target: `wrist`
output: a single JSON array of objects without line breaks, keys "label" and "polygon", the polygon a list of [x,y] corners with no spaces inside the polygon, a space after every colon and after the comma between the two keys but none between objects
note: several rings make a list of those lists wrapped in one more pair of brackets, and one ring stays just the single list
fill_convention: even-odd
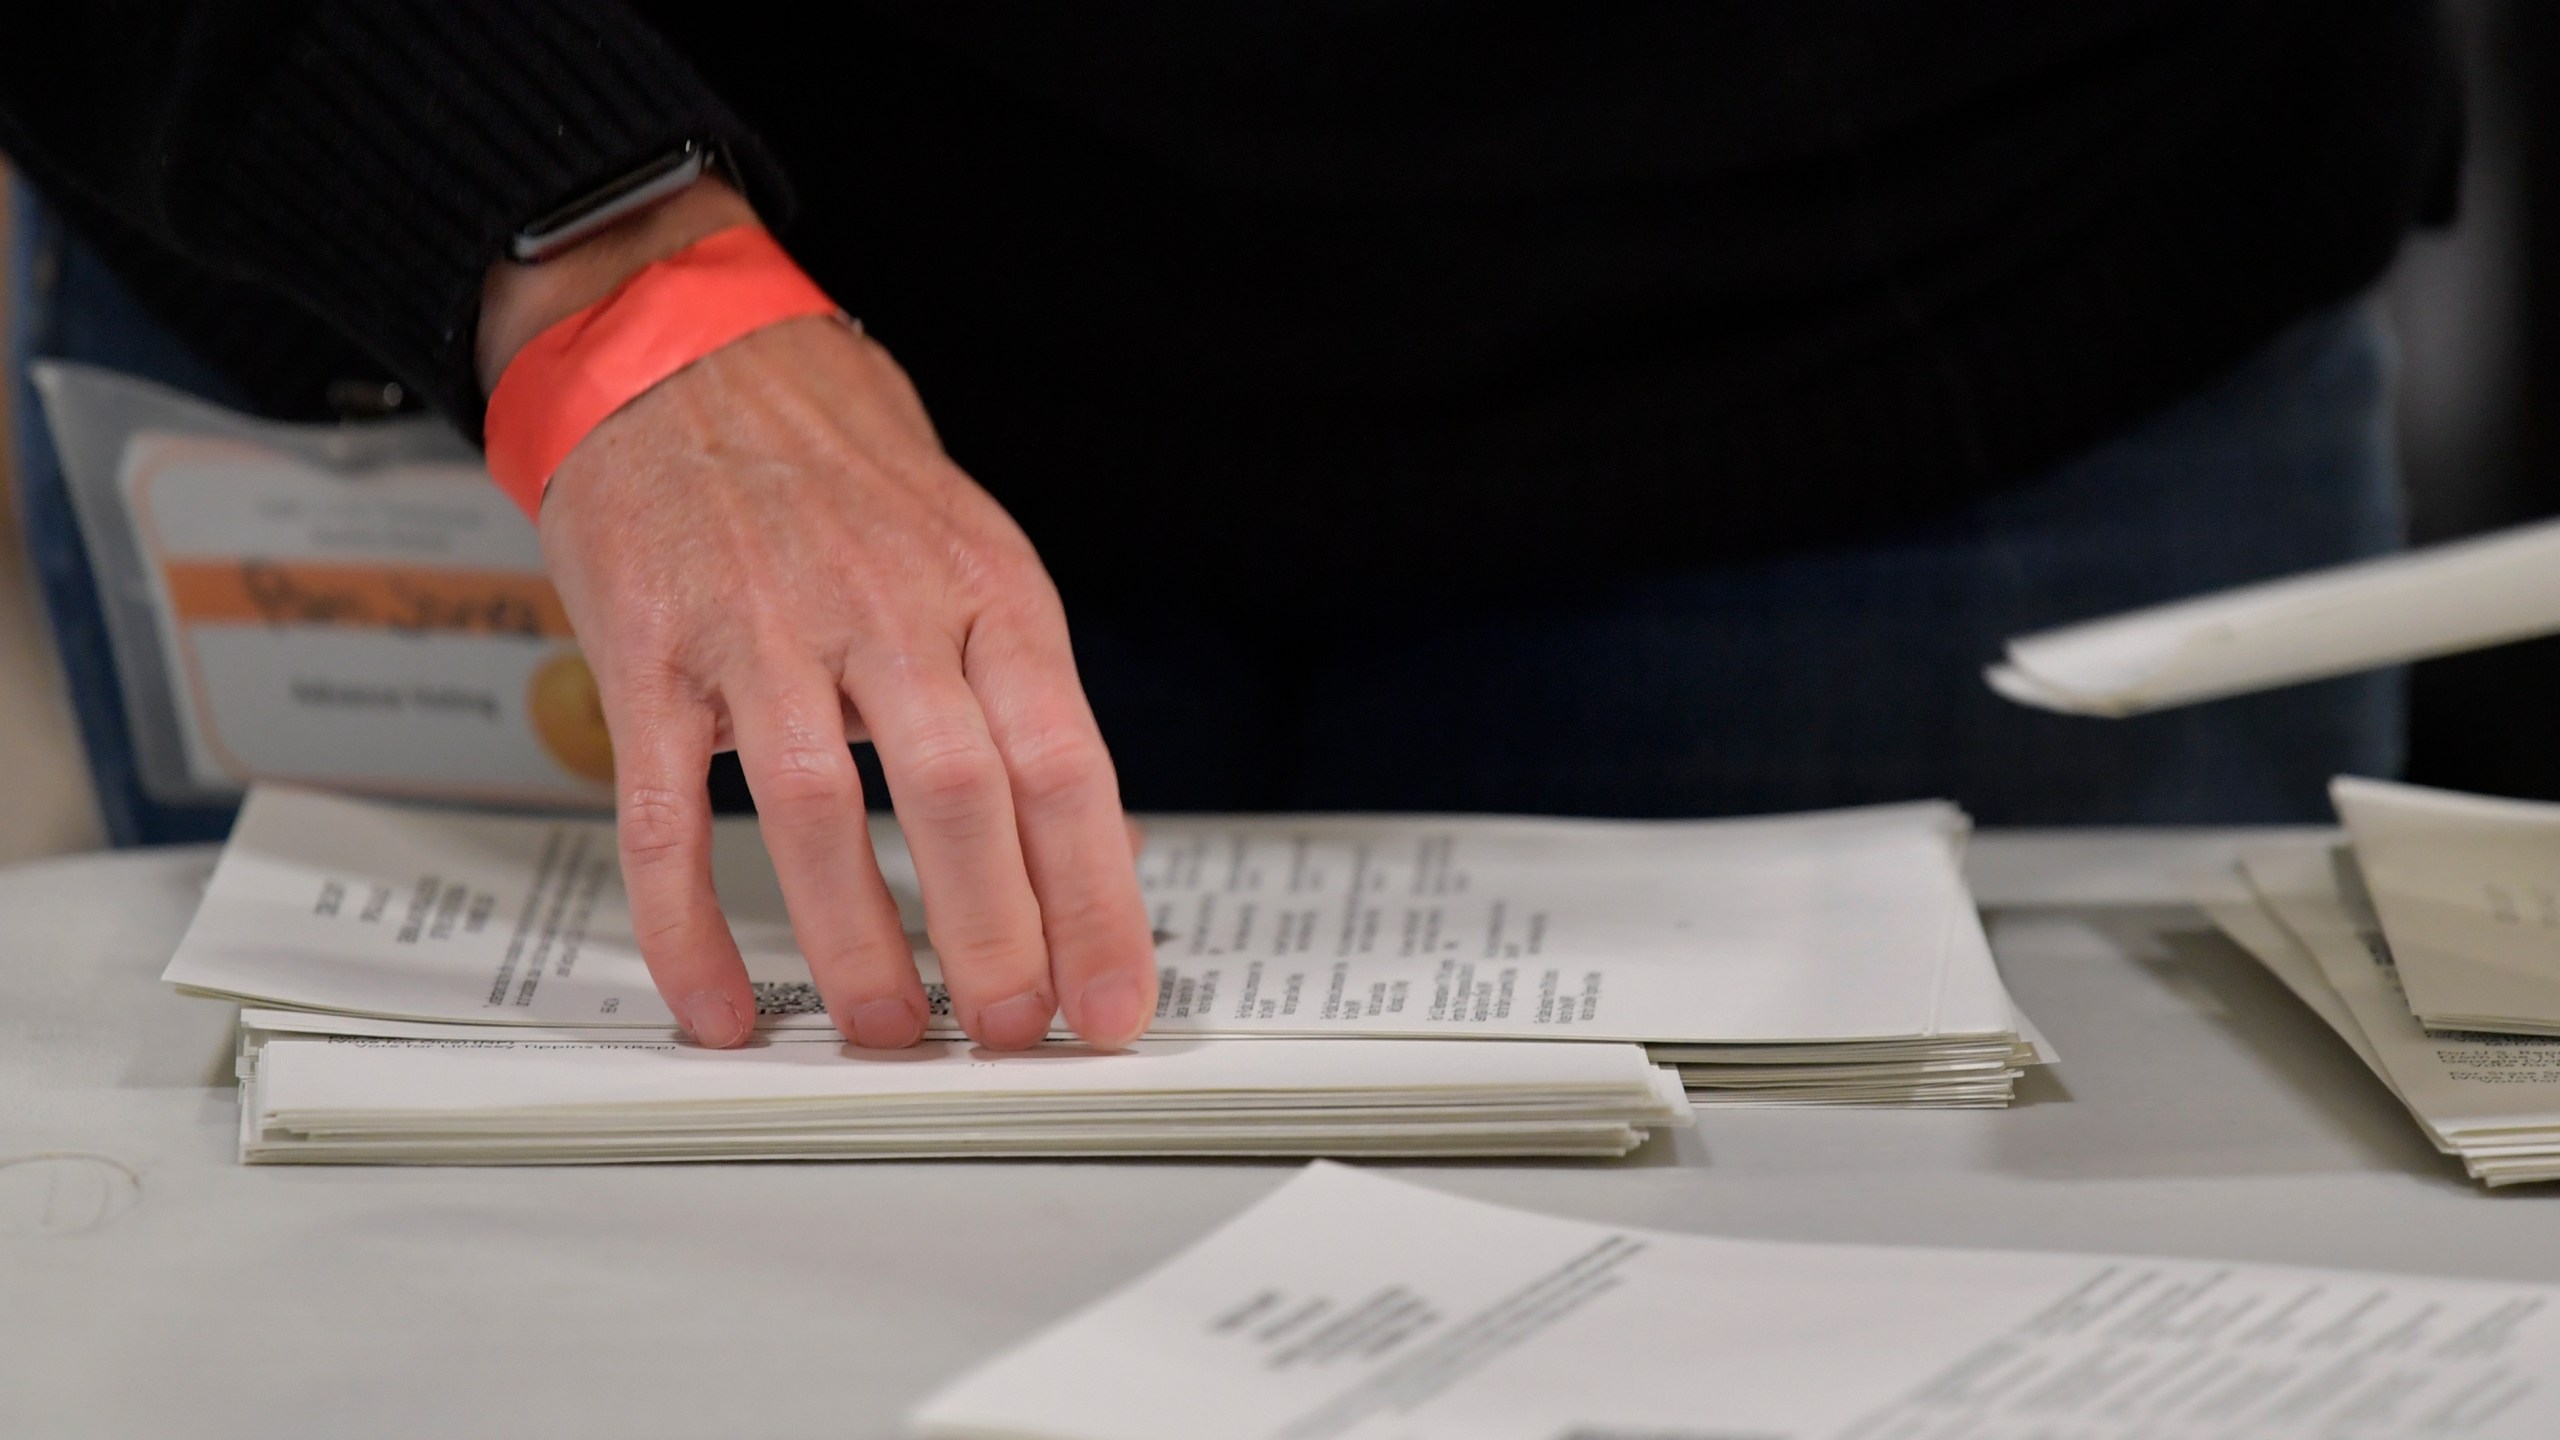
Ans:
[{"label": "wrist", "polygon": [[484,425],[485,455],[493,479],[531,516],[538,516],[549,478],[596,427],[632,401],[704,357],[768,326],[796,318],[843,314],[761,226],[750,222],[729,226],[637,266],[596,299],[549,323],[501,363],[490,389]]},{"label": "wrist", "polygon": [[528,342],[555,323],[603,299],[641,269],[722,230],[757,221],[751,205],[733,188],[715,175],[541,263],[528,265],[502,259],[485,275],[475,354],[476,367],[483,395],[492,393],[509,363]]}]

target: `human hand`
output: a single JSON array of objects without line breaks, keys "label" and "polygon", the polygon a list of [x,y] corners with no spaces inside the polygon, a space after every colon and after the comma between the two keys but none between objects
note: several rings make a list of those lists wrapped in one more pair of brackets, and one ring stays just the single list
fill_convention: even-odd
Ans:
[{"label": "human hand", "polygon": [[[848,738],[875,742],[922,885],[927,925],[960,1024],[979,1043],[1008,1049],[1038,1042],[1058,1009],[1087,1041],[1117,1047],[1140,1035],[1154,1011],[1155,963],[1112,766],[1075,673],[1061,602],[1028,541],[994,501],[943,454],[916,391],[882,346],[835,318],[773,324],[696,361],[596,426],[554,474],[539,519],[546,560],[598,684],[614,748],[621,857],[637,937],[656,984],[690,1034],[708,1046],[738,1045],[753,1029],[754,997],[711,885],[706,770],[715,749],[737,748],[802,951],[839,1030],[857,1045],[896,1048],[920,1038],[928,1011],[903,928],[874,860]],[[483,383],[542,326],[598,298],[634,268],[739,219],[743,201],[713,185],[543,267],[498,266],[483,304]]]}]

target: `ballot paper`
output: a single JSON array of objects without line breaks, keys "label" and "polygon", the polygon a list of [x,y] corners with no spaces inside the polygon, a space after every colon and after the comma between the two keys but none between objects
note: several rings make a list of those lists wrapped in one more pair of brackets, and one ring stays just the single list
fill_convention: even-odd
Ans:
[{"label": "ballot paper", "polygon": [[594,1033],[518,1027],[498,1039],[453,1039],[407,1022],[381,1022],[388,1036],[319,1036],[259,1030],[253,1016],[243,1030],[241,1159],[249,1163],[578,1163],[695,1160],[1170,1155],[1619,1156],[1643,1143],[1651,1129],[1689,1123],[1678,1080],[1632,1045],[1366,1040],[1149,1041],[1113,1054],[1058,1043],[998,1056],[946,1041],[898,1051],[859,1051],[814,1034],[714,1052],[660,1034],[599,1041]]},{"label": "ballot paper", "polygon": [[1194,1440],[1203,1436],[1322,1440],[2157,1440],[2172,1436],[2294,1440],[2423,1435],[2455,1440],[2544,1440],[2560,1431],[2560,1287],[2190,1260],[1784,1243],[1667,1233],[1533,1215],[1333,1165],[1318,1165],[1166,1265],[945,1388],[910,1418],[928,1440]]},{"label": "ballot paper", "polygon": [[2424,1023],[2436,1027],[2560,1035],[2560,805],[2485,797],[2344,776],[2332,783],[2333,802],[2352,839],[2358,869],[2389,943],[2413,1013]]},{"label": "ballot paper", "polygon": [[2020,703],[2068,713],[2124,716],[2560,632],[2560,521],[2549,521],[2396,555],[2257,584],[2016,638],[2007,645],[2006,662],[1987,670],[1992,688]]},{"label": "ballot paper", "polygon": [[2331,1026],[2408,1108],[2437,1148],[2460,1159],[2473,1177],[2496,1186],[2560,1179],[2560,1038],[2429,1028],[2410,1014],[2389,943],[2362,896],[2352,856],[2327,841],[2314,840],[2250,845],[2236,874],[2196,878],[2190,887],[2209,916]]},{"label": "ballot paper", "polygon": [[[1533,1039],[1654,1043],[1691,1084],[1774,1103],[2003,1104],[2022,1064],[2045,1058],[2022,1032],[1956,863],[1966,822],[1952,806],[1924,804],[1742,821],[1603,822],[1471,817],[1164,817],[1150,821],[1137,872],[1158,933],[1161,992],[1152,1035]],[[460,1024],[667,1032],[673,1022],[637,955],[609,820],[486,815],[261,787],[253,791],[166,979],[275,1009]],[[769,1032],[831,1028],[792,939],[778,884],[750,819],[718,823],[713,870]],[[927,981],[935,1037],[957,1038],[901,833],[884,816],[871,837]]]}]

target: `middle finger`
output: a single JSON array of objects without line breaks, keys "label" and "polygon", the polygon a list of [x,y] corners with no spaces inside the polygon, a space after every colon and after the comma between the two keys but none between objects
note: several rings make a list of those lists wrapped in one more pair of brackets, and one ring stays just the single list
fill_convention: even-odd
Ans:
[{"label": "middle finger", "polygon": [[1046,1035],[1058,1003],[1038,906],[1026,870],[1006,773],[975,696],[963,678],[956,644],[950,654],[924,658],[857,655],[848,669],[846,688],[872,732],[896,812],[915,861],[930,936],[960,1024],[978,1042],[1000,1050],[1030,1046]]},{"label": "middle finger", "polygon": [[840,694],[831,675],[813,662],[764,662],[722,688],[738,743],[741,768],[757,804],[759,824],[785,897],[795,938],[838,1031],[858,1046],[899,1049],[922,1036],[928,1007],[898,913],[872,853],[861,782],[848,749]]}]

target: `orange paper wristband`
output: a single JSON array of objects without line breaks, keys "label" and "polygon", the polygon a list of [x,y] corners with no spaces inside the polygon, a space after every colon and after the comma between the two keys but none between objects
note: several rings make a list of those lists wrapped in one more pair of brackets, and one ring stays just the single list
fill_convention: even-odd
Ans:
[{"label": "orange paper wristband", "polygon": [[634,399],[700,358],[771,324],[808,315],[841,313],[761,226],[742,225],[719,231],[637,271],[607,297],[545,329],[512,358],[489,397],[485,421],[486,462],[497,484],[531,517],[537,518],[545,488],[562,461],[596,426]]}]

